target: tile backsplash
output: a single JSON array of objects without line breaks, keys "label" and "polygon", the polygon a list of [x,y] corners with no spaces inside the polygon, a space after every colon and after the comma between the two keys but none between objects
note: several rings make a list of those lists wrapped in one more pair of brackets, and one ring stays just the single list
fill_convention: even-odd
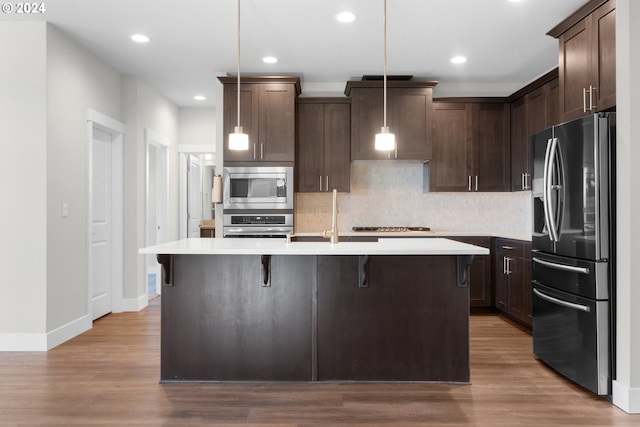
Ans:
[{"label": "tile backsplash", "polygon": [[[531,212],[530,192],[498,193],[423,193],[423,165],[418,162],[351,162],[351,193],[338,193],[339,219],[339,230],[349,231],[352,226],[426,226],[437,231],[458,231],[528,233],[531,228],[530,224]],[[331,224],[331,193],[296,193],[295,232],[315,232],[329,229]]]}]

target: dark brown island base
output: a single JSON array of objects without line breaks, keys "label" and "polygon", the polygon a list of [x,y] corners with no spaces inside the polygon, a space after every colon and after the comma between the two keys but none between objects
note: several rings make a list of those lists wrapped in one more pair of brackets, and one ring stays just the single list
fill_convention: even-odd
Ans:
[{"label": "dark brown island base", "polygon": [[444,239],[417,239],[410,242],[393,239],[364,243],[307,243],[263,242],[258,239],[189,239],[168,244],[142,249],[142,253],[155,253],[164,268],[161,309],[161,382],[216,381],[426,381],[469,383],[469,299],[466,276],[472,255],[486,253],[486,249]]}]

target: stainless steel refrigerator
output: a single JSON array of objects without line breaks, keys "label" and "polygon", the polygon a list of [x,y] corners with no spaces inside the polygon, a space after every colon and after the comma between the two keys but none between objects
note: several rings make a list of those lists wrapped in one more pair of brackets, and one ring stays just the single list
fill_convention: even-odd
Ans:
[{"label": "stainless steel refrigerator", "polygon": [[530,155],[532,178],[532,317],[533,353],[553,369],[584,387],[600,395],[610,395],[612,374],[613,320],[615,241],[615,154],[615,113],[599,113],[549,128],[531,137]]}]

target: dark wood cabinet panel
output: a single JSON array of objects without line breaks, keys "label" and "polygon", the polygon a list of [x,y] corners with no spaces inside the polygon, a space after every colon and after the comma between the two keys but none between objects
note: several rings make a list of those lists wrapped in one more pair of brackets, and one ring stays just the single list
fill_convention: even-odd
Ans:
[{"label": "dark wood cabinet panel", "polygon": [[[468,289],[455,286],[456,274],[456,256],[427,257],[369,256],[366,261],[357,256],[332,256],[318,258],[318,380],[353,380],[376,381],[437,380],[447,378],[451,381],[469,381],[468,360],[468,346],[462,345],[458,338],[468,333]],[[365,273],[367,287],[360,287],[361,270]],[[446,310],[433,309],[446,306]]]},{"label": "dark wood cabinet panel", "polygon": [[325,101],[306,99],[297,105],[297,114],[298,132],[296,156],[297,192],[325,192],[334,189],[347,193],[350,189],[350,119],[351,111],[349,102],[331,102],[329,98],[321,98]]},{"label": "dark wood cabinet panel", "polygon": [[433,148],[432,159],[429,165],[429,190],[435,192],[459,192],[470,191],[469,180],[473,161],[472,157],[471,116],[471,105],[463,102],[434,102],[433,125]]},{"label": "dark wood cabinet panel", "polygon": [[249,138],[249,150],[243,151],[229,150],[226,140],[237,124],[237,82],[235,78],[225,77],[218,78],[224,84],[223,97],[224,95],[223,132],[225,140],[224,149],[224,162],[241,162],[264,161],[293,162],[295,158],[295,100],[300,90],[299,78],[288,77],[284,78],[266,77],[242,78],[240,101],[241,105],[240,124]]},{"label": "dark wood cabinet panel", "polygon": [[559,39],[560,101],[560,114],[563,122],[590,114],[615,107],[615,0],[608,0],[566,30],[561,24],[547,33]]},{"label": "dark wood cabinet panel", "polygon": [[[469,283],[469,298],[471,307],[492,307],[494,299],[493,295],[492,276],[491,272],[492,268],[491,259],[491,255],[476,255],[473,259],[469,273],[470,278]],[[474,236],[464,237],[453,236],[448,238],[453,240],[471,244],[491,249],[491,237],[472,237]]]},{"label": "dark wood cabinet panel", "polygon": [[384,121],[384,94],[381,81],[349,81],[345,93],[350,96],[352,102],[351,113],[351,160],[377,160],[381,159],[416,160],[427,160],[431,159],[432,121],[433,110],[432,103],[432,89],[436,82],[404,81],[394,81],[388,82],[387,93],[387,125],[396,138],[396,150],[392,152],[377,151],[374,146],[375,134],[379,133]]},{"label": "dark wood cabinet panel", "polygon": [[509,103],[504,103],[483,103],[473,104],[472,124],[473,130],[474,174],[474,191],[510,191],[510,112]]},{"label": "dark wood cabinet panel", "polygon": [[519,91],[511,103],[511,191],[531,190],[531,180],[529,160],[529,144],[531,135],[558,123],[559,81],[556,69]]},{"label": "dark wood cabinet panel", "polygon": [[494,275],[496,298],[496,307],[510,317],[529,327],[531,326],[531,267],[530,242],[499,238],[495,238],[494,243],[495,262],[494,267]]},{"label": "dark wood cabinet panel", "polygon": [[461,100],[457,102],[443,101],[434,102],[433,153],[429,166],[429,191],[510,191],[510,104],[506,102],[466,102]]}]

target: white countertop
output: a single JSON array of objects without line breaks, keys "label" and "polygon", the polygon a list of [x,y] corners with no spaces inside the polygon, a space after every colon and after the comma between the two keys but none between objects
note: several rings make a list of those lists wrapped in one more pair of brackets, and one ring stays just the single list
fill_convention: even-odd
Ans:
[{"label": "white countertop", "polygon": [[327,242],[297,242],[287,243],[285,238],[189,238],[139,249],[141,254],[211,254],[262,255],[489,255],[489,249],[441,238],[415,238],[409,239],[379,238],[378,242],[341,242],[334,244]]}]

